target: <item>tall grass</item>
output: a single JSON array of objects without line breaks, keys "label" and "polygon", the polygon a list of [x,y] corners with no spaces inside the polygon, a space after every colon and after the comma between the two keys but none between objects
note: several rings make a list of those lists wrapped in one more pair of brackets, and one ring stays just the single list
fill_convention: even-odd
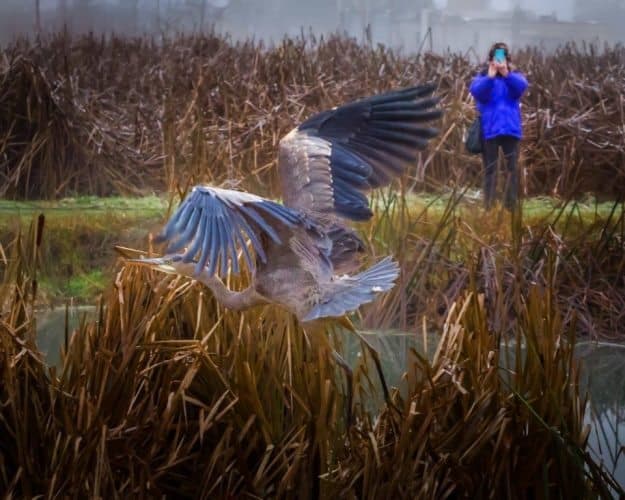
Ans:
[{"label": "tall grass", "polygon": [[338,463],[330,478],[343,496],[356,498],[551,498],[609,498],[612,481],[593,461],[584,449],[589,431],[581,426],[586,401],[579,396],[578,367],[573,360],[574,333],[563,330],[548,289],[533,288],[519,319],[523,326],[519,330],[511,353],[512,361],[509,367],[501,361],[502,346],[488,326],[483,294],[470,292],[455,304],[445,323],[444,332],[431,364],[415,351],[407,373],[408,393],[404,398],[396,391],[394,401],[400,412],[386,408],[375,421],[365,420],[363,426],[353,432],[349,453]]},{"label": "tall grass", "polygon": [[399,285],[381,300],[362,309],[362,323],[370,328],[399,328],[413,331],[440,330],[452,305],[471,287],[484,294],[489,321],[488,325],[498,336],[514,334],[525,298],[534,285],[550,288],[562,314],[565,328],[572,327],[577,335],[597,339],[621,339],[625,331],[623,317],[625,290],[622,274],[625,267],[625,205],[617,202],[610,203],[594,216],[587,211],[583,219],[577,202],[565,202],[541,215],[529,212],[527,220],[523,219],[525,211],[508,212],[500,208],[486,213],[479,204],[465,200],[466,194],[457,191],[442,199],[433,198],[428,204],[411,205],[402,195],[391,192],[373,201],[378,210],[371,224],[364,229],[374,253],[395,254],[403,265]]},{"label": "tall grass", "polygon": [[[66,332],[60,367],[48,370],[36,346],[35,309],[46,247],[42,217],[1,247],[0,330],[0,490],[14,497],[186,497],[375,498],[390,496],[425,498],[609,497],[609,488],[623,492],[586,452],[585,397],[580,391],[573,347],[579,334],[602,338],[623,334],[624,215],[622,202],[591,222],[581,221],[575,202],[562,204],[545,220],[523,220],[523,210],[483,212],[458,186],[479,180],[479,161],[462,153],[462,133],[473,112],[465,85],[475,70],[462,57],[429,55],[410,60],[382,47],[362,47],[345,38],[285,40],[270,50],[251,41],[237,44],[213,35],[169,40],[53,37],[34,48],[20,41],[8,49],[0,93],[0,105],[11,111],[1,142],[6,196],[57,196],[73,190],[166,189],[184,191],[191,182],[231,180],[264,194],[278,195],[274,159],[278,139],[304,116],[356,97],[423,80],[438,81],[447,112],[440,137],[395,188],[377,194],[375,219],[358,227],[373,256],[392,253],[401,263],[401,277],[395,289],[351,318],[358,328],[401,328],[409,335],[441,334],[433,361],[412,350],[404,368],[406,391],[395,390],[379,411],[379,384],[368,366],[366,349],[351,378],[338,366],[335,351],[343,351],[337,331],[356,332],[348,319],[325,321],[304,327],[283,310],[269,305],[242,313],[225,310],[199,284],[118,263],[116,275],[99,301],[97,319]],[[622,117],[589,86],[588,51],[599,69],[622,70],[620,47],[603,53],[568,47],[558,69],[576,68],[576,78],[555,84],[549,74],[550,60],[529,49],[518,56],[534,82],[527,100],[528,136],[524,155],[534,170],[527,177],[527,189],[577,194],[589,176],[611,180],[607,192],[618,191],[622,170],[620,138],[604,127],[588,132],[595,119],[621,125]],[[86,142],[87,164],[65,157],[68,178],[59,184],[57,153]],[[8,75],[24,77],[36,103],[34,115],[26,113]],[[449,188],[449,194],[419,207],[408,202],[414,188]],[[40,117],[60,119],[60,125],[40,143]],[[606,77],[597,84],[612,96],[621,94],[620,80]],[[107,133],[68,138],[68,126]],[[227,278],[231,288],[245,287],[249,276]],[[88,164],[93,183],[76,184]],[[14,123],[29,133],[15,135]],[[131,159],[116,170],[115,161]],[[21,160],[19,171],[9,159]]]},{"label": "tall grass", "polygon": [[[80,36],[61,33],[40,39],[36,45],[20,39],[3,50],[0,66],[0,172],[9,181],[0,186],[0,194],[13,198],[144,192],[185,187],[188,182],[220,182],[237,178],[248,189],[279,196],[275,175],[276,147],[280,138],[305,118],[318,111],[382,91],[426,81],[437,82],[445,113],[439,138],[409,172],[413,187],[438,190],[444,187],[482,183],[480,158],[466,154],[462,140],[475,111],[467,86],[479,69],[461,54],[409,56],[381,46],[364,46],[343,36],[286,38],[271,48],[253,40],[236,43],[223,35],[187,35],[164,39]],[[611,198],[622,194],[624,170],[623,113],[621,102],[625,56],[623,47],[604,48],[568,45],[548,56],[531,47],[520,51],[514,59],[531,83],[523,102],[525,134],[521,152],[525,190],[529,194],[555,194],[562,197],[583,196],[587,191]]]},{"label": "tall grass", "polygon": [[[513,293],[514,317],[495,318],[508,293],[499,273],[491,292],[479,286],[482,271],[477,260],[444,315],[440,340],[432,362],[413,350],[405,367],[407,392],[392,391],[391,405],[376,411],[380,388],[366,362],[356,365],[354,378],[346,379],[332,352],[342,347],[333,332],[353,328],[345,321],[328,321],[304,328],[289,314],[273,305],[239,313],[222,309],[207,290],[186,279],[167,277],[141,268],[122,266],[100,302],[97,321],[85,322],[67,339],[60,368],[48,370],[34,343],[36,329],[32,309],[41,238],[35,225],[6,248],[3,274],[0,367],[0,488],[14,496],[98,496],[116,498],[132,496],[329,498],[338,497],[375,498],[394,495],[422,498],[491,497],[608,497],[608,487],[619,488],[585,451],[587,429],[581,428],[586,403],[579,389],[577,364],[572,357],[576,325],[565,321],[552,279],[529,284]],[[410,285],[402,281],[397,293],[415,297],[434,281],[430,279]],[[370,228],[394,227],[402,218],[397,211],[380,217]],[[554,276],[556,263],[552,249],[545,249],[545,276]],[[442,224],[429,246],[437,247],[448,227]],[[510,363],[503,363],[501,338],[508,339]],[[228,278],[233,288],[246,286],[247,276]],[[403,272],[409,274],[413,265],[407,252],[403,257]],[[354,400],[347,399],[346,383],[351,379]]]},{"label": "tall grass", "polygon": [[230,494],[261,496],[286,494],[305,498],[320,490],[319,475],[327,472],[327,458],[343,446],[340,437],[344,431],[344,397],[338,388],[325,331],[304,333],[291,317],[277,310],[239,315],[219,309],[213,299],[197,287],[177,279],[164,284],[156,275],[136,269],[122,270],[101,304],[97,322],[81,325],[68,344],[60,370],[48,373],[34,344],[35,324],[22,289],[33,280],[24,270],[35,265],[36,255],[24,251],[20,239],[14,245],[5,274],[3,312],[9,313],[1,327],[3,380],[2,389],[1,489],[18,496],[53,495],[118,497],[132,495],[202,495],[222,498]]}]

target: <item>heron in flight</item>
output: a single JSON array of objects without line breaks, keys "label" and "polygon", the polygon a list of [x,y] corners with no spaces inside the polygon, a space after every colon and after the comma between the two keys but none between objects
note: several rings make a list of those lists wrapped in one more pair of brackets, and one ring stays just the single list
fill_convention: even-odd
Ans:
[{"label": "heron in flight", "polygon": [[[189,276],[210,288],[217,300],[227,308],[241,310],[264,304],[280,304],[303,322],[329,317],[342,316],[373,300],[377,294],[391,289],[399,273],[398,264],[388,256],[362,272],[358,272],[365,249],[364,243],[346,223],[350,221],[365,221],[373,216],[365,192],[386,185],[416,161],[416,155],[438,131],[427,124],[441,116],[433,85],[419,85],[366,98],[316,114],[291,131],[280,140],[278,164],[283,201],[279,203],[250,193],[202,185],[195,186],[178,207],[155,241],[168,243],[163,257],[137,260],[166,272]],[[231,291],[221,280],[230,272],[239,273],[239,254],[253,275],[249,287],[241,291]]]}]

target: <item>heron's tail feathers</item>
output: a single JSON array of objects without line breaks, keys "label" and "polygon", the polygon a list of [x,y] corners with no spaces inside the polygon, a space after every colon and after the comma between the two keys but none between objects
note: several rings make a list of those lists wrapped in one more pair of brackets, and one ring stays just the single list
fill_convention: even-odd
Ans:
[{"label": "heron's tail feathers", "polygon": [[328,284],[322,291],[322,300],[304,317],[303,321],[310,321],[319,318],[341,316],[356,309],[363,304],[373,301],[377,293],[385,292],[392,289],[399,274],[399,266],[391,257],[387,257],[363,272],[354,276],[343,276]]}]

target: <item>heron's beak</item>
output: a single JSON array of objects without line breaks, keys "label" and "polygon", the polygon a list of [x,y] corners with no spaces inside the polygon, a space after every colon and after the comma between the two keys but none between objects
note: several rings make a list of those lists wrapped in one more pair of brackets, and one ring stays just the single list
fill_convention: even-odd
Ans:
[{"label": "heron's beak", "polygon": [[150,258],[143,257],[136,259],[126,259],[127,262],[147,267],[169,274],[178,274],[178,271],[168,262],[161,258]]}]

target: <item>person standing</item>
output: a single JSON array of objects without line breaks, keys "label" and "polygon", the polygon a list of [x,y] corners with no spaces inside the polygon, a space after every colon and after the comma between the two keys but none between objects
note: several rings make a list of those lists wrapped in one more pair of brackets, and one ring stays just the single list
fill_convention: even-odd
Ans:
[{"label": "person standing", "polygon": [[497,176],[497,168],[499,149],[503,150],[508,176],[505,192],[504,203],[505,207],[512,211],[518,199],[519,179],[518,168],[519,144],[522,137],[522,123],[520,109],[520,100],[528,85],[526,78],[519,72],[512,70],[510,53],[506,43],[498,42],[490,48],[488,56],[488,67],[473,79],[470,86],[470,91],[474,98],[481,117],[483,144],[482,156],[484,168],[484,203],[487,210],[491,208],[495,195]]}]

